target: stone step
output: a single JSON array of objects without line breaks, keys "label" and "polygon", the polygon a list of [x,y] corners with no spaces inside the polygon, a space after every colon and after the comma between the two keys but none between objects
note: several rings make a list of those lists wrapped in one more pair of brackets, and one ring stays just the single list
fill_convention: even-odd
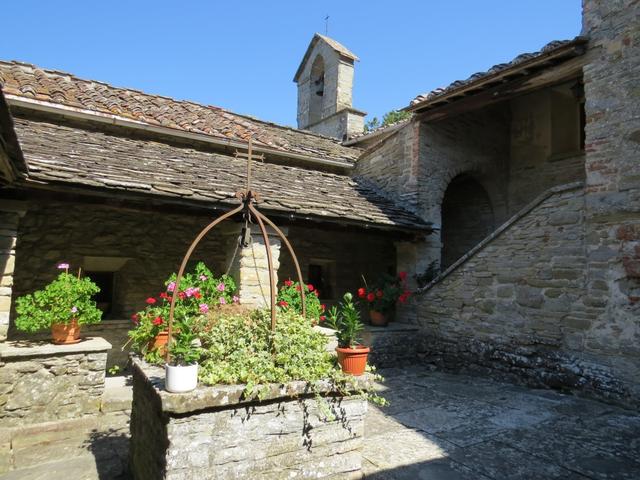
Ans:
[{"label": "stone step", "polygon": [[86,454],[77,457],[41,464],[33,467],[15,470],[11,471],[0,476],[0,480],[98,480],[102,479],[123,480],[127,480],[130,478],[126,472],[126,466],[122,458],[116,456],[105,458],[97,458],[90,454]]}]

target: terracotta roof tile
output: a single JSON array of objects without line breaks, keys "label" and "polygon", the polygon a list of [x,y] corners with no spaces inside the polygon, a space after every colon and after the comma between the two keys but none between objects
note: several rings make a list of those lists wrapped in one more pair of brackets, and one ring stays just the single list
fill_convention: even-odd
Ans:
[{"label": "terracotta roof tile", "polygon": [[358,149],[344,147],[335,139],[233,113],[217,107],[199,104],[112,86],[102,82],[80,79],[68,73],[42,69],[33,65],[12,61],[0,61],[0,86],[6,94],[83,109],[105,114],[110,114],[154,125],[222,138],[245,140],[252,136],[257,147],[264,145],[285,153],[289,152],[333,160],[352,165],[359,153]]}]

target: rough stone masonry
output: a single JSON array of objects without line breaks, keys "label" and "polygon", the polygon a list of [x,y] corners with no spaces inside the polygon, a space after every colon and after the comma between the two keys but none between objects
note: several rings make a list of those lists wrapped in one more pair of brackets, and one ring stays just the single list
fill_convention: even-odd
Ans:
[{"label": "rough stone masonry", "polygon": [[334,415],[335,419],[327,419],[325,411],[309,391],[305,382],[293,382],[285,386],[274,385],[260,402],[243,399],[244,385],[201,387],[187,394],[170,394],[164,390],[164,371],[134,359],[133,394],[130,464],[133,477],[139,479],[197,480],[227,478],[249,479],[316,478],[351,478],[360,476],[365,416],[367,409],[366,400],[358,397],[326,397],[326,406]]}]

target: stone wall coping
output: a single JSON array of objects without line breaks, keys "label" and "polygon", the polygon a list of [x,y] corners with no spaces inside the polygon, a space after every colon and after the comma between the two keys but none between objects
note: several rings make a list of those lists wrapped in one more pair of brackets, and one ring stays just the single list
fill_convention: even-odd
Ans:
[{"label": "stone wall coping", "polygon": [[[245,388],[245,384],[207,386],[199,384],[195,390],[187,393],[168,393],[164,388],[165,371],[162,367],[151,365],[138,357],[132,357],[132,367],[150,383],[161,402],[163,412],[171,414],[183,414],[203,410],[236,408],[239,406],[253,404],[260,402],[271,402],[277,400],[290,400],[294,398],[316,395],[307,381],[294,381],[283,385],[275,384],[266,385],[267,390],[259,401],[255,398],[245,398],[243,394]],[[359,377],[354,377],[354,389],[367,390],[373,385],[373,377],[370,373]],[[316,384],[316,391],[321,394],[336,393],[329,381],[321,381]]]},{"label": "stone wall coping", "polygon": [[550,187],[539,195],[520,210],[464,255],[437,276],[425,286],[416,290],[416,293],[423,293],[429,290],[478,253],[496,238],[498,237],[539,205],[552,196],[575,190],[583,189],[585,184],[581,181]]},{"label": "stone wall coping", "polygon": [[21,358],[40,357],[45,356],[99,352],[105,352],[111,349],[112,345],[104,339],[100,337],[87,337],[78,343],[67,345],[58,345],[45,341],[23,340],[8,341],[0,343],[0,360],[5,360],[13,358]]}]

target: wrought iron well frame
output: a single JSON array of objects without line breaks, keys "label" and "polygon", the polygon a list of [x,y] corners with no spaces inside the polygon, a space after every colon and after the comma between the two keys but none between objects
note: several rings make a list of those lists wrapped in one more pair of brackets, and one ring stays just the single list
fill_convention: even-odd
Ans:
[{"label": "wrought iron well frame", "polygon": [[168,326],[168,340],[165,355],[165,363],[170,363],[171,356],[170,352],[173,339],[173,325],[176,300],[178,296],[180,284],[189,259],[200,242],[212,229],[226,220],[242,212],[245,223],[245,228],[249,229],[253,219],[257,222],[265,245],[268,266],[270,293],[271,327],[272,333],[276,329],[276,295],[275,274],[271,249],[267,230],[264,223],[270,226],[286,246],[294,264],[300,287],[302,314],[306,318],[306,296],[304,290],[304,285],[301,271],[297,257],[290,243],[282,231],[278,228],[276,224],[258,210],[253,204],[260,201],[259,193],[251,189],[251,169],[253,158],[252,141],[249,137],[246,155],[236,151],[236,158],[247,157],[247,175],[246,188],[237,192],[235,196],[240,200],[240,205],[217,218],[202,229],[192,242],[183,258],[175,281],[175,285],[171,299]]}]

